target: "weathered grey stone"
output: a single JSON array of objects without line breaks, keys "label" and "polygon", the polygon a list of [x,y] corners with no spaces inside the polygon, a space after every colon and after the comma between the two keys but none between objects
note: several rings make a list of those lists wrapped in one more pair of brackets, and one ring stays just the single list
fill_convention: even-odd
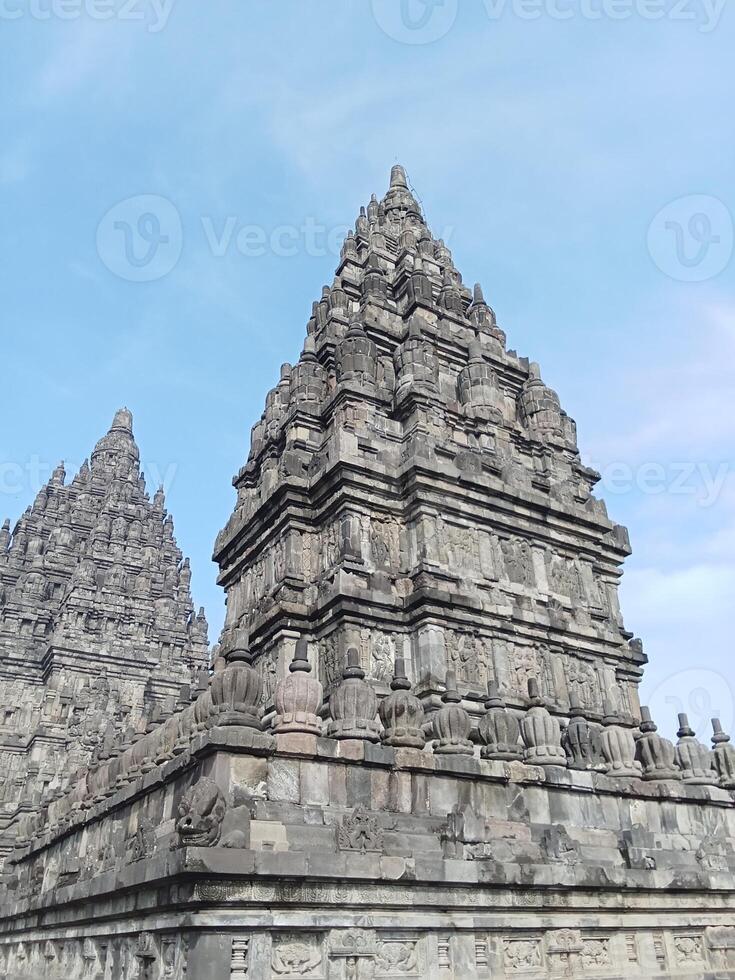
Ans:
[{"label": "weathered grey stone", "polygon": [[[294,367],[285,364],[253,433],[250,457],[235,480],[238,504],[215,549],[229,603],[213,677],[189,677],[206,642],[178,643],[182,611],[188,607],[188,568],[179,564],[160,496],[147,504],[127,477],[138,479],[127,418],[120,418],[72,492],[57,473],[14,537],[0,531],[0,635],[37,667],[46,612],[67,624],[75,646],[54,635],[51,672],[82,671],[101,646],[81,643],[84,625],[66,615],[133,608],[135,625],[155,620],[156,638],[171,638],[172,659],[152,654],[137,672],[113,641],[110,659],[147,688],[128,712],[100,686],[100,712],[89,701],[62,754],[63,712],[76,690],[47,687],[50,708],[33,719],[38,756],[75,759],[67,785],[29,761],[26,787],[50,782],[50,792],[25,793],[26,814],[0,880],[0,975],[11,980],[180,980],[433,980],[592,977],[602,980],[735,978],[735,752],[717,725],[713,761],[683,721],[677,750],[658,735],[645,710],[636,752],[637,687],[646,657],[623,627],[615,589],[629,540],[590,493],[598,477],[579,461],[574,424],[535,366],[505,348],[505,336],[479,288],[467,290],[444,242],[433,240],[399,166],[383,201],[371,200],[345,242],[336,279],[313,307],[302,356]],[[123,587],[129,552],[150,569],[129,594]],[[16,757],[3,768],[5,803],[15,787]],[[74,586],[61,600],[45,595],[48,583],[70,583]],[[30,608],[39,611],[31,638],[17,627]],[[122,554],[119,517],[144,526],[128,532]],[[494,691],[482,709],[489,679],[505,692],[505,706]],[[184,688],[171,699],[169,681],[179,670]],[[84,539],[84,561],[72,546],[67,531]],[[54,563],[73,551],[74,559],[56,578]],[[75,519],[59,519],[66,499]],[[525,761],[518,759],[520,717]],[[111,587],[95,582],[103,569]]]},{"label": "weathered grey stone", "polygon": [[479,724],[479,736],[483,744],[481,755],[483,759],[510,761],[522,758],[522,747],[520,743],[520,726],[516,717],[508,711],[500,694],[497,684],[493,682],[489,688],[489,695],[485,703],[485,713]]},{"label": "weathered grey stone", "polygon": [[521,732],[525,746],[524,760],[528,765],[551,766],[567,766],[567,759],[561,744],[561,734],[559,722],[546,709],[544,700],[540,697],[538,685],[534,678],[528,680],[528,692],[530,704],[529,711],[521,718]]},{"label": "weathered grey stone", "polygon": [[[176,545],[162,489],[151,498],[146,491],[128,409],[117,411],[110,429],[69,484],[62,463],[11,532],[7,520],[0,531],[0,646],[9,655],[0,657],[0,699],[5,706],[0,746],[0,865],[12,847],[22,815],[39,811],[41,786],[58,793],[75,784],[78,795],[72,806],[87,808],[92,800],[129,781],[131,766],[154,765],[149,755],[135,760],[131,754],[154,717],[161,724],[189,702],[200,674],[208,664],[207,624],[202,609],[196,614],[190,596],[191,569]],[[188,748],[188,734],[178,719],[167,727],[154,752],[163,760]],[[125,758],[107,762],[120,746],[131,747]],[[89,777],[85,789],[80,781],[91,765],[97,778]]]}]

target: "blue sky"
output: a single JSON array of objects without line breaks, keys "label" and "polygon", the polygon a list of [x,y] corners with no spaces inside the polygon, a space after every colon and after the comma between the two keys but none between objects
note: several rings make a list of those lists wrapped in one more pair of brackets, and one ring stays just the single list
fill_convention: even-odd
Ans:
[{"label": "blue sky", "polygon": [[[210,549],[234,502],[230,479],[247,456],[249,433],[282,362],[298,356],[311,304],[335,267],[334,240],[373,191],[384,193],[391,163],[403,162],[435,232],[444,232],[467,282],[481,281],[513,348],[537,361],[578,425],[583,457],[604,473],[608,511],[630,529],[634,549],[621,592],[628,627],[643,637],[651,662],[643,692],[668,730],[676,710],[688,709],[701,729],[711,709],[733,722],[735,681],[728,613],[735,590],[735,427],[732,368],[735,352],[733,129],[733,13],[715,0],[438,0],[287,0],[210,4],[168,0],[0,0],[0,277],[3,383],[0,387],[0,510],[15,520],[58,458],[81,462],[121,404],[130,406],[148,474],[165,478],[180,545],[193,561],[195,598],[206,605],[215,638],[223,615]],[[143,195],[162,221],[137,225]],[[128,254],[118,248],[125,229],[139,235]],[[151,264],[145,248],[168,236]]]}]

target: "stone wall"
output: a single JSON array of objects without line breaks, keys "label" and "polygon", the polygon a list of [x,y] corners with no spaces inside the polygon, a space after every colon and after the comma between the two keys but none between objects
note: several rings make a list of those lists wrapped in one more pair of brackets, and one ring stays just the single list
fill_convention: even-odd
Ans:
[{"label": "stone wall", "polygon": [[460,980],[502,977],[735,977],[735,807],[730,789],[680,778],[624,778],[602,773],[599,763],[583,769],[480,758],[477,747],[467,754],[443,753],[437,739],[424,749],[387,746],[365,739],[309,735],[307,704],[295,726],[280,716],[274,736],[242,722],[260,692],[249,667],[228,667],[193,707],[145,737],[136,759],[130,749],[66,801],[49,804],[46,823],[14,852],[15,881],[2,897],[0,956],[8,980],[35,977],[113,980],[188,978],[192,980],[293,980],[409,977]]}]

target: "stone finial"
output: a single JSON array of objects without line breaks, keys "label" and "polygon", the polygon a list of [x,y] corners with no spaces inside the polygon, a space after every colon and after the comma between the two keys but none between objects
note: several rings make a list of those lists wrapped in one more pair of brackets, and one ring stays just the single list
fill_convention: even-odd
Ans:
[{"label": "stone finial", "polygon": [[605,716],[603,720],[603,727],[600,733],[600,743],[605,765],[606,774],[611,776],[622,777],[640,778],[642,771],[641,763],[636,759],[636,745],[634,736],[631,730],[618,724],[618,719],[614,712],[612,704],[608,701],[605,705]]},{"label": "stone finial", "polygon": [[366,239],[369,234],[369,224],[365,207],[361,205],[359,214],[355,224],[355,232],[357,236]]},{"label": "stone finial", "polygon": [[421,254],[417,254],[413,260],[408,287],[408,295],[409,309],[420,305],[430,309],[434,307],[433,288],[425,267]]},{"label": "stone finial", "polygon": [[500,420],[502,416],[502,408],[504,398],[495,373],[483,356],[482,345],[477,336],[468,345],[468,362],[459,372],[457,380],[458,397],[461,404],[473,409],[490,411]]},{"label": "stone finial", "polygon": [[339,740],[352,739],[374,742],[379,741],[381,730],[380,723],[377,719],[378,706],[377,697],[372,687],[365,679],[365,673],[361,668],[359,662],[359,651],[355,648],[349,648],[347,656],[347,664],[342,675],[342,681],[330,696],[330,713],[332,719],[328,727],[328,736]]},{"label": "stone finial", "polygon": [[650,708],[643,706],[641,712],[640,736],[637,741],[636,750],[637,758],[642,763],[643,779],[648,780],[680,780],[682,776],[681,770],[676,767],[674,746],[670,741],[657,734],[658,729],[651,717]]},{"label": "stone finial", "polygon": [[380,298],[385,298],[388,294],[388,280],[385,272],[376,253],[371,251],[368,255],[362,286],[363,295],[367,298],[374,296]]},{"label": "stone finial", "polygon": [[116,410],[110,430],[111,431],[123,431],[132,434],[133,430],[133,417],[131,411],[126,407]]},{"label": "stone finial", "polygon": [[713,766],[714,762],[712,753],[709,749],[696,739],[694,730],[689,726],[688,716],[681,712],[678,716],[679,726],[677,734],[678,740],[675,750],[675,761],[681,771],[684,782],[692,785],[703,784],[714,785],[718,781]]},{"label": "stone finial", "polygon": [[566,416],[562,409],[558,394],[544,383],[538,375],[537,365],[531,365],[528,379],[523,386],[518,397],[519,411],[521,419],[529,429],[530,434],[541,441],[571,444],[572,440],[570,427],[565,425]]},{"label": "stone finial", "polygon": [[235,637],[234,643],[226,653],[227,666],[224,670],[214,675],[209,690],[211,698],[211,712],[208,721],[209,727],[222,726],[238,726],[260,730],[262,710],[261,704],[262,690],[262,681],[260,675],[252,666],[252,659],[244,637]]},{"label": "stone finial", "polygon": [[352,316],[348,330],[338,345],[335,354],[336,373],[338,382],[353,382],[360,386],[372,385],[376,384],[378,356],[376,346],[366,333],[363,325],[359,316]]},{"label": "stone finial", "polygon": [[423,749],[425,745],[425,736],[423,731],[424,711],[422,701],[411,692],[411,683],[407,678],[404,658],[396,656],[393,681],[391,683],[391,694],[384,698],[379,707],[379,714],[384,727],[382,740],[387,746]]},{"label": "stone finial", "polygon": [[735,789],[735,748],[731,743],[730,736],[724,732],[719,718],[712,718],[713,735],[712,739],[713,747],[714,765],[719,781],[719,785],[726,789]]},{"label": "stone finial", "polygon": [[65,486],[66,474],[65,464],[63,460],[54,468],[50,481],[50,486],[61,487]]},{"label": "stone finial", "polygon": [[534,678],[528,680],[528,690],[530,706],[520,723],[521,734],[525,747],[523,758],[528,765],[551,766],[567,766],[567,757],[561,745],[561,731],[559,722],[550,714],[540,693],[538,683]]},{"label": "stone finial", "polygon": [[435,712],[432,720],[435,739],[433,747],[435,754],[474,755],[474,747],[469,737],[472,729],[472,723],[469,714],[461,705],[462,698],[457,689],[456,673],[450,669],[446,674],[445,691],[442,697],[443,707]]},{"label": "stone finial", "polygon": [[390,183],[390,188],[408,188],[407,177],[405,169],[401,165],[397,164],[391,168]]},{"label": "stone finial", "polygon": [[574,701],[570,707],[570,720],[564,732],[562,744],[567,757],[568,768],[578,770],[586,770],[594,768],[599,759],[599,741],[596,733],[589,724],[579,703]]},{"label": "stone finial", "polygon": [[289,666],[289,674],[277,684],[275,692],[276,719],[274,729],[276,733],[296,732],[308,734],[321,735],[322,725],[319,714],[323,701],[323,687],[319,680],[311,675],[312,667],[308,659],[308,645],[305,637],[300,637],[296,644],[293,660]]},{"label": "stone finial", "polygon": [[401,403],[407,396],[418,394],[433,395],[437,392],[438,376],[438,366],[431,342],[423,336],[420,319],[415,316],[411,318],[405,340],[394,352],[394,362],[397,382],[396,395],[396,404]]},{"label": "stone finial", "polygon": [[453,275],[450,267],[446,267],[443,272],[442,281],[442,286],[438,300],[438,305],[447,311],[462,315],[464,312],[464,302],[461,292]]},{"label": "stone finial", "polygon": [[372,194],[367,210],[367,216],[370,223],[374,222],[378,219],[379,211],[379,203],[375,194]]},{"label": "stone finial", "polygon": [[482,742],[481,757],[487,759],[508,761],[522,759],[522,748],[520,742],[520,724],[515,715],[507,710],[505,703],[501,696],[497,683],[491,682],[488,689],[488,697],[485,703],[485,713],[479,725],[479,735]]},{"label": "stone finial", "polygon": [[320,407],[327,390],[327,379],[326,372],[316,356],[316,345],[313,336],[307,336],[300,359],[293,368],[291,378],[291,403],[300,405],[303,409],[316,412]]},{"label": "stone finial", "polygon": [[379,220],[387,215],[391,220],[397,220],[401,222],[406,218],[409,222],[418,223],[423,222],[420,208],[409,188],[406,172],[402,166],[396,164],[391,171],[390,186],[383,201],[379,204],[378,215]]},{"label": "stone finial", "polygon": [[343,243],[341,251],[341,259],[343,262],[348,261],[357,262],[358,258],[358,254],[355,237],[354,233],[350,230],[347,234]]}]

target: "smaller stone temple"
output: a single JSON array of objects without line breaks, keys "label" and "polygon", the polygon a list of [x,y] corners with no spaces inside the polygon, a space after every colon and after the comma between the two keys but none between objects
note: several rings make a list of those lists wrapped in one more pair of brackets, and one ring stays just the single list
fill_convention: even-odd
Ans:
[{"label": "smaller stone temple", "polygon": [[[235,477],[236,508],[214,545],[228,612],[212,673],[157,720],[111,730],[102,750],[76,758],[20,822],[0,890],[0,976],[10,980],[537,980],[546,978],[704,980],[735,978],[735,749],[715,718],[711,740],[680,715],[676,744],[663,737],[637,695],[646,655],[623,621],[617,595],[629,538],[592,493],[599,477],[579,459],[575,426],[537,366],[511,349],[481,288],[467,289],[446,245],[433,237],[401,167],[394,167],[387,195],[363,208],[344,245],[334,280],[314,305],[298,362],[284,365],[253,430],[249,456]],[[136,539],[153,537],[144,594],[180,644],[145,646],[151,693],[161,699],[157,656],[190,672],[203,663],[205,647],[161,507],[142,503]],[[109,516],[95,560],[97,591],[125,570],[115,517]],[[114,509],[133,517],[138,479],[130,459]],[[62,652],[88,649],[78,627]],[[113,441],[128,443],[127,420],[118,420]],[[103,487],[86,490],[99,514]],[[82,485],[108,457],[104,449]]]},{"label": "smaller stone temple", "polygon": [[186,704],[210,660],[204,611],[195,612],[190,591],[191,568],[177,546],[161,489],[150,499],[139,467],[139,451],[133,436],[131,413],[123,409],[117,412],[110,429],[69,484],[62,463],[11,532],[8,520],[0,531],[0,865],[13,846],[21,818],[38,816],[42,799],[59,793],[73,771],[110,756],[119,746],[144,734],[147,728]]}]

